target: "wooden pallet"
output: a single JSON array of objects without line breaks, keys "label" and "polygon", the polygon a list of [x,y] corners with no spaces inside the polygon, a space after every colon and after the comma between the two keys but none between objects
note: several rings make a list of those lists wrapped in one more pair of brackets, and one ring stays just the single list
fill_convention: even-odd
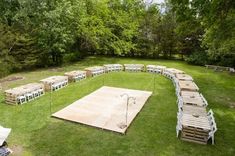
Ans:
[{"label": "wooden pallet", "polygon": [[125,71],[141,72],[145,71],[145,66],[142,64],[124,64]]},{"label": "wooden pallet", "polygon": [[40,82],[42,82],[44,86],[46,92],[47,91],[51,91],[52,87],[52,85],[63,82],[63,81],[67,81],[68,83],[68,76],[52,76],[50,77],[49,77],[45,79],[40,80]]},{"label": "wooden pallet", "polygon": [[178,80],[187,81],[193,81],[193,79],[190,75],[184,74],[176,74],[176,78],[178,78]]},{"label": "wooden pallet", "polygon": [[209,132],[207,131],[206,131],[199,129],[185,128],[184,129],[183,127],[182,132],[196,135],[204,136],[208,136]]},{"label": "wooden pallet", "polygon": [[184,71],[173,68],[166,68],[165,71],[174,75],[179,74],[184,74],[185,72]]},{"label": "wooden pallet", "polygon": [[205,65],[207,69],[214,69],[216,71],[229,71],[229,68],[231,67],[227,67],[212,65]]},{"label": "wooden pallet", "polygon": [[199,89],[197,85],[192,81],[179,81],[179,87],[181,91],[198,91]]},{"label": "wooden pallet", "polygon": [[77,81],[76,77],[79,76],[83,76],[82,80],[83,79],[87,78],[86,77],[86,71],[76,70],[78,71],[74,71],[66,72],[64,75],[68,77],[69,82],[76,82]]},{"label": "wooden pallet", "polygon": [[201,143],[206,144],[208,140],[208,132],[194,130],[190,130],[186,129],[183,128],[181,132],[181,138],[182,140],[187,139],[187,141],[196,141]]},{"label": "wooden pallet", "polygon": [[146,72],[156,73],[163,74],[161,73],[165,70],[163,69],[166,69],[166,66],[162,66],[152,65],[147,65],[146,68]]},{"label": "wooden pallet", "polygon": [[89,77],[93,77],[101,74],[95,74],[95,72],[100,71],[103,75],[105,72],[105,68],[102,66],[93,66],[95,67],[91,67],[85,68],[85,70],[87,75],[85,76]]},{"label": "wooden pallet", "polygon": [[123,65],[119,64],[106,64],[104,65],[105,71],[105,72],[109,72],[118,71],[122,71],[123,69]]},{"label": "wooden pallet", "polygon": [[183,113],[188,114],[190,114],[194,116],[202,116],[206,117],[207,115],[206,108],[205,107],[201,107],[189,105],[183,105],[182,107]]},{"label": "wooden pallet", "polygon": [[207,141],[198,140],[193,138],[187,138],[181,137],[181,140],[195,143],[202,144],[207,144]]},{"label": "wooden pallet", "polygon": [[18,103],[17,98],[21,96],[25,96],[27,94],[31,94],[29,93],[33,94],[32,93],[41,89],[43,92],[44,94],[44,88],[43,84],[37,83],[31,83],[29,84],[24,85],[14,88],[10,89],[5,91],[5,103],[15,105],[19,104]]}]

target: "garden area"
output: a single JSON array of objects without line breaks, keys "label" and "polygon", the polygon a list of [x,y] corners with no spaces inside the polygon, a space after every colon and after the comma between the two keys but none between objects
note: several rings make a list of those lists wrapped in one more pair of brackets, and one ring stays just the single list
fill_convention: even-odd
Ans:
[{"label": "garden area", "polygon": [[136,156],[149,155],[186,156],[190,155],[223,156],[235,156],[235,6],[235,0],[106,0],[0,0],[0,156],[31,156],[38,155],[42,156],[107,155],[121,155]]},{"label": "garden area", "polygon": [[[20,155],[78,155],[118,155],[210,155],[235,155],[234,141],[235,115],[234,111],[235,103],[234,95],[235,77],[226,72],[215,72],[204,67],[189,65],[184,62],[178,61],[131,59],[96,57],[90,57],[82,61],[73,64],[58,68],[53,68],[38,70],[30,72],[22,72],[10,75],[7,77],[24,77],[20,80],[2,82],[1,101],[0,109],[1,115],[1,124],[5,127],[11,127],[12,131],[8,139],[9,147],[14,150],[13,154]],[[191,75],[205,97],[209,104],[207,109],[213,109],[218,129],[215,135],[215,145],[202,145],[183,141],[176,137],[176,131],[175,129],[177,121],[176,115],[178,110],[176,102],[177,98],[175,94],[174,87],[170,80],[160,75],[142,72],[114,72],[93,77],[74,83],[69,84],[67,87],[52,93],[48,92],[43,96],[35,100],[22,105],[14,106],[6,105],[4,101],[3,90],[32,82],[37,82],[41,79],[55,75],[63,75],[65,72],[73,70],[81,70],[86,67],[105,64],[118,63],[122,64],[129,63],[154,64],[167,66],[182,70]],[[51,117],[51,114],[70,104],[78,99],[83,97],[104,85],[108,86],[142,90],[154,92],[128,129],[126,135],[122,135],[117,133],[67,121]]]}]

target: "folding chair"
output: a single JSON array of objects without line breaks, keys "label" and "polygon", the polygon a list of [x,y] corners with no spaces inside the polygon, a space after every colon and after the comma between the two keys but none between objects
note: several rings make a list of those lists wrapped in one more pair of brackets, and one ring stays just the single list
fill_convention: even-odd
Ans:
[{"label": "folding chair", "polygon": [[182,125],[180,121],[178,121],[176,127],[176,135],[178,139],[179,133],[182,129]]},{"label": "folding chair", "polygon": [[209,106],[208,105],[208,102],[207,101],[201,93],[200,95],[203,101],[205,107]]},{"label": "folding chair", "polygon": [[52,84],[51,87],[51,91],[55,91],[59,88],[57,88],[57,84]]},{"label": "folding chair", "polygon": [[38,90],[39,96],[45,95],[44,94],[44,90],[42,88]]},{"label": "folding chair", "polygon": [[154,73],[161,74],[162,70],[161,72],[161,69],[159,69],[155,68],[154,71]]},{"label": "folding chair", "polygon": [[167,77],[168,72],[167,71],[163,71],[162,75],[166,77]]},{"label": "folding chair", "polygon": [[22,104],[26,103],[26,97],[24,96],[21,96],[17,97],[17,102],[18,104]]},{"label": "folding chair", "polygon": [[97,71],[95,69],[94,71],[93,69],[92,74],[93,77],[97,75]]},{"label": "folding chair", "polygon": [[207,114],[207,116],[213,116],[214,113],[213,113],[212,109],[210,109]]},{"label": "folding chair", "polygon": [[38,90],[32,92],[33,96],[33,98],[38,98],[40,95]]},{"label": "folding chair", "polygon": [[217,130],[217,127],[215,121],[210,132],[209,131],[208,141],[211,137],[212,141],[212,145],[214,145],[214,135]]},{"label": "folding chair", "polygon": [[151,67],[147,67],[147,72],[153,73],[151,72],[153,72],[153,68]]},{"label": "folding chair", "polygon": [[27,101],[29,101],[33,100],[33,94],[31,93],[26,93],[26,95],[25,96]]},{"label": "folding chair", "polygon": [[182,115],[182,111],[179,111],[177,114],[177,121],[176,132],[177,134],[176,135],[178,138],[179,134],[179,133],[182,129],[181,119],[183,114]]}]

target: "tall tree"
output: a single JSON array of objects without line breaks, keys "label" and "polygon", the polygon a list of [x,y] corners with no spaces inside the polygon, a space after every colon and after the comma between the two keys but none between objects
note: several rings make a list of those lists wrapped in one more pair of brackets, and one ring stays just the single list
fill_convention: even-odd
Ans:
[{"label": "tall tree", "polygon": [[170,0],[170,4],[172,5],[172,8],[176,15],[175,17],[176,17],[177,26],[175,30],[177,35],[177,39],[178,41],[177,46],[178,52],[182,54],[182,56],[184,55],[188,55],[194,52],[198,52],[202,51],[201,45],[202,37],[204,33],[204,30],[201,24],[201,18],[198,13],[195,4],[192,0]]}]

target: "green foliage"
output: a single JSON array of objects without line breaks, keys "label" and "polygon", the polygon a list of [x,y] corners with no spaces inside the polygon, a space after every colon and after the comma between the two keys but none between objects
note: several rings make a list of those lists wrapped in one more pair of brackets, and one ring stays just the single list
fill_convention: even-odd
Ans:
[{"label": "green foliage", "polygon": [[[211,2],[211,9],[210,7],[211,12],[206,15],[205,19],[205,23],[208,27],[206,30],[205,36],[203,42],[206,47],[211,59],[220,64],[230,66],[235,66],[235,63],[231,61],[234,60],[235,56],[235,10],[234,5],[235,7],[235,2],[231,0],[225,1],[220,0],[216,0]],[[217,17],[213,16],[212,17],[214,21],[210,21],[212,20],[208,18],[210,17],[212,13],[218,15],[216,16]]]},{"label": "green foliage", "polygon": [[[205,62],[199,60],[201,53],[206,52],[211,63],[229,66],[234,66],[235,48],[235,14],[234,5],[235,1],[231,0],[224,1],[222,0],[183,0],[167,0],[160,6],[164,8],[164,12],[157,3],[148,4],[141,0],[49,0],[2,0],[0,3],[0,42],[1,62],[9,66],[8,72],[41,66],[56,66],[60,65],[65,61],[74,61],[89,55],[99,54],[104,55],[155,58],[163,57],[166,58],[171,58],[175,55],[181,54],[182,58],[190,55],[190,60],[197,60],[192,62]],[[200,53],[198,55],[193,53]]]},{"label": "green foliage", "polygon": [[[235,63],[233,62],[235,55],[235,0],[212,0],[214,1],[206,0],[194,0],[192,1],[188,0],[184,1],[176,0],[172,0],[171,3],[176,14],[176,18],[178,22],[176,30],[180,40],[181,49],[183,53],[187,53],[207,51],[210,62],[216,64],[227,66],[234,66]],[[192,57],[196,55],[193,55],[189,58],[193,59]],[[189,39],[191,40],[184,40]]]},{"label": "green foliage", "polygon": [[193,53],[186,58],[185,61],[191,64],[199,65],[203,65],[207,64],[208,60],[208,58],[207,53],[203,52],[195,52]]}]

